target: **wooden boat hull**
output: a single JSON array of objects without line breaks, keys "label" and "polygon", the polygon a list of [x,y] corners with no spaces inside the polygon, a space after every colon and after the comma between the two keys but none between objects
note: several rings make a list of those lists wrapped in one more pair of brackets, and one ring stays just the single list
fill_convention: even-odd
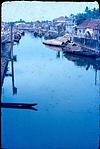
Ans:
[{"label": "wooden boat hull", "polygon": [[65,54],[69,53],[70,54],[83,56],[88,57],[95,58],[99,58],[100,56],[100,52],[99,54],[93,53],[95,52],[91,53],[82,51],[76,51],[66,50],[62,52]]},{"label": "wooden boat hull", "polygon": [[29,103],[31,104],[27,103],[0,103],[0,108],[9,108],[22,109],[29,109],[37,111],[36,107],[35,109],[34,106],[38,105],[36,104],[37,103],[33,104]]}]

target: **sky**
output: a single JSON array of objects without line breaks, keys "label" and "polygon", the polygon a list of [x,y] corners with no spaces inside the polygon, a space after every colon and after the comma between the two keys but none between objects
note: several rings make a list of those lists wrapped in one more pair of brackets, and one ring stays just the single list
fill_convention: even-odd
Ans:
[{"label": "sky", "polygon": [[99,6],[98,2],[94,1],[96,2],[51,2],[33,1],[7,1],[9,2],[4,2],[2,3],[1,12],[1,17],[2,21],[9,22],[13,21],[17,21],[21,19],[25,21],[32,21],[41,20],[39,21],[46,20],[50,20],[50,21],[54,19],[55,18],[62,16],[68,16],[69,18],[70,14],[72,14],[76,15],[78,13],[83,13],[87,5],[89,9],[93,9],[95,6],[95,8],[99,8]]}]

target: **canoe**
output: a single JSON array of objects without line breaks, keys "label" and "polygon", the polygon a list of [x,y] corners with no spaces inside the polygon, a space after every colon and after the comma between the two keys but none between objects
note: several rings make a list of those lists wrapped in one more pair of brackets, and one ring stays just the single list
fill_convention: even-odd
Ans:
[{"label": "canoe", "polygon": [[27,103],[0,103],[0,107],[3,108],[10,108],[23,109],[31,109],[37,111],[37,109],[33,107],[37,105],[36,103],[33,104],[29,103],[31,104]]}]

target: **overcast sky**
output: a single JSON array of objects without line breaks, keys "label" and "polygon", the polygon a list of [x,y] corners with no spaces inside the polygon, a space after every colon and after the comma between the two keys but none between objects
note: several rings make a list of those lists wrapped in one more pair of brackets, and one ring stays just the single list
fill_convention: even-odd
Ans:
[{"label": "overcast sky", "polygon": [[10,22],[11,21],[16,21],[22,19],[26,21],[47,20],[51,20],[60,16],[69,16],[71,14],[75,14],[79,13],[84,12],[84,11],[87,5],[90,8],[88,9],[93,9],[95,6],[95,8],[99,8],[99,6],[97,2],[96,1],[94,2],[46,2],[30,1],[13,1],[11,2],[6,2],[2,3],[1,12],[2,10],[2,21]]}]

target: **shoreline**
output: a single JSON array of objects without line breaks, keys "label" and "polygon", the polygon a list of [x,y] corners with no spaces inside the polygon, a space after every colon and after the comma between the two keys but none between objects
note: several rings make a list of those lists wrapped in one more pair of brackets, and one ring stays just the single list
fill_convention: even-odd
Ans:
[{"label": "shoreline", "polygon": [[82,57],[82,55],[87,57],[98,58],[100,57],[100,51],[96,49],[88,47],[84,45],[82,45],[73,41],[72,41],[68,39],[63,36],[55,39],[47,40],[46,40],[43,42],[42,43],[46,45],[51,46],[62,48],[62,51],[67,54],[68,53],[75,55],[73,54],[77,55],[81,55]]}]

